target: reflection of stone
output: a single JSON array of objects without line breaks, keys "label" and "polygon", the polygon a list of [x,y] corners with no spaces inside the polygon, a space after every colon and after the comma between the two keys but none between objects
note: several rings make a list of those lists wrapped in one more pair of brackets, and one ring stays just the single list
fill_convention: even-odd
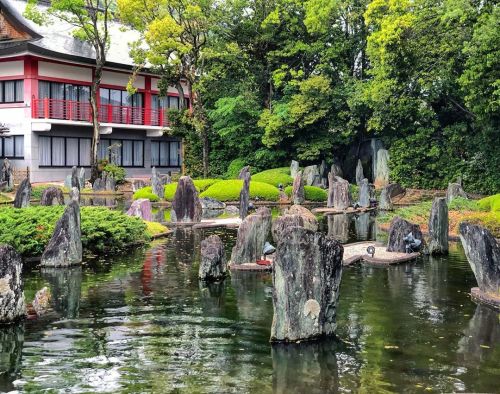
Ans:
[{"label": "reflection of stone", "polygon": [[328,224],[328,236],[332,237],[342,243],[346,243],[349,239],[349,216],[345,214],[338,214],[336,215],[328,215],[326,216]]},{"label": "reflection of stone", "polygon": [[368,213],[363,213],[355,216],[355,222],[354,220],[355,226],[356,236],[359,241],[369,240],[370,224],[370,214]]},{"label": "reflection of stone", "polygon": [[338,365],[336,355],[338,351],[338,344],[335,339],[324,339],[324,340],[313,342],[306,342],[298,344],[283,344],[277,343],[272,345],[273,377],[273,393],[278,394],[301,393],[316,394],[337,393],[339,388]]},{"label": "reflection of stone", "polygon": [[203,316],[215,316],[218,318],[220,317],[221,311],[224,307],[225,293],[225,289],[228,284],[228,280],[224,281],[216,282],[211,282],[199,281],[200,297],[201,304],[203,309]]},{"label": "reflection of stone", "polygon": [[262,272],[240,271],[232,271],[230,277],[231,285],[234,290],[237,303],[238,313],[241,321],[261,322],[262,327],[266,327],[272,319],[272,308],[270,308],[268,302],[270,297],[272,284],[270,274]]},{"label": "reflection of stone", "polygon": [[41,276],[49,283],[51,292],[54,309],[64,317],[69,319],[78,317],[81,291],[82,277],[82,267],[73,267],[69,268],[41,268]]},{"label": "reflection of stone", "polygon": [[0,331],[0,387],[7,392],[14,391],[20,388],[13,385],[14,380],[18,379],[22,360],[22,352],[24,341],[24,336],[25,328],[23,323],[17,325],[1,326]]}]

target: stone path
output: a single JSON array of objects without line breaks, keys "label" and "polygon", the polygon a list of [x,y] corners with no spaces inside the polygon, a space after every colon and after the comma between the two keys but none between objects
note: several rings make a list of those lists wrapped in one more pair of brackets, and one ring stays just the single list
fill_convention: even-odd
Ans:
[{"label": "stone path", "polygon": [[[362,261],[376,265],[389,265],[402,263],[416,259],[421,253],[414,253],[406,254],[408,253],[386,252],[386,246],[378,244],[373,241],[367,241],[344,245],[344,252],[343,265],[351,265],[357,262]],[[375,252],[373,257],[367,253],[367,249],[370,245],[375,247]]]}]

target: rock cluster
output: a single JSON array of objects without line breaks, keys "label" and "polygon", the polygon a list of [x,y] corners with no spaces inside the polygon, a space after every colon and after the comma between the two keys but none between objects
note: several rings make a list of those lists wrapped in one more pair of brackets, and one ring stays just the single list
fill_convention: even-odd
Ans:
[{"label": "rock cluster", "polygon": [[448,212],[448,206],[445,197],[434,198],[429,221],[429,233],[430,239],[428,245],[428,252],[433,255],[444,254],[448,253],[448,229],[449,225]]},{"label": "rock cluster", "polygon": [[292,198],[293,204],[303,204],[305,201],[305,194],[304,183],[301,171],[298,171],[294,179],[292,191]]},{"label": "rock cluster", "polygon": [[13,204],[15,208],[24,208],[28,206],[29,206],[30,201],[31,197],[31,189],[32,191],[31,184],[29,178],[25,178],[18,187]]},{"label": "rock cluster", "polygon": [[179,180],[172,204],[171,218],[172,222],[191,223],[197,223],[201,221],[202,213],[202,208],[198,193],[191,178],[188,176],[182,176]]},{"label": "rock cluster", "polygon": [[10,323],[24,317],[26,313],[26,308],[21,275],[22,271],[22,261],[20,256],[10,245],[0,245],[0,324]]},{"label": "rock cluster", "polygon": [[113,173],[108,173],[105,171],[103,171],[100,178],[97,178],[94,182],[93,187],[93,191],[96,192],[102,192],[107,191],[114,192],[116,189],[116,182],[112,174]]},{"label": "rock cluster", "polygon": [[423,236],[419,225],[414,224],[399,217],[395,217],[391,222],[390,227],[388,240],[388,244],[386,250],[389,252],[393,252],[406,253],[406,244],[404,238],[411,233],[414,239],[418,239],[423,243]]},{"label": "rock cluster", "polygon": [[56,187],[47,187],[42,193],[41,199],[40,201],[40,205],[44,206],[59,205],[64,205],[64,197],[63,193],[61,189]]},{"label": "rock cluster", "polygon": [[201,261],[198,275],[199,279],[206,281],[215,281],[223,279],[227,273],[227,266],[226,262],[223,242],[218,235],[212,235],[201,242]]},{"label": "rock cluster", "polygon": [[144,220],[149,221],[153,221],[152,214],[152,207],[151,203],[149,199],[138,199],[133,201],[129,209],[127,210],[126,214],[130,216],[139,217]]}]

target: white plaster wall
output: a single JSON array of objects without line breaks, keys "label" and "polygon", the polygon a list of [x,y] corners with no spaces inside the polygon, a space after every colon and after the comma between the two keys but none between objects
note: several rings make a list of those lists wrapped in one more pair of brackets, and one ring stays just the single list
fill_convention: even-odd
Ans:
[{"label": "white plaster wall", "polygon": [[[102,84],[115,85],[123,87],[126,87],[129,81],[130,75],[127,74],[108,71],[103,71]],[[145,76],[137,76],[133,84],[135,88],[140,89],[145,89]]]},{"label": "white plaster wall", "polygon": [[25,75],[24,74],[24,62],[23,60],[20,60],[16,61],[0,62],[0,77],[19,76]]},{"label": "white plaster wall", "polygon": [[92,69],[83,67],[64,65],[63,64],[47,62],[43,61],[39,61],[38,66],[38,73],[40,77],[47,76],[45,77],[60,78],[85,82],[92,82]]},{"label": "white plaster wall", "polygon": [[[154,91],[159,91],[158,85],[159,79],[157,78],[152,78],[151,81],[151,89]],[[176,88],[171,86],[168,88],[168,92],[177,94],[178,92]],[[183,88],[184,92],[187,96],[188,92],[189,94],[188,90],[187,85],[183,83]]]}]

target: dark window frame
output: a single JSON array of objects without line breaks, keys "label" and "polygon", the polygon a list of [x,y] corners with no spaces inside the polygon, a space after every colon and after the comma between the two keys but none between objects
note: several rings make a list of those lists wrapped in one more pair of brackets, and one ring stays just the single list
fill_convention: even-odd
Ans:
[{"label": "dark window frame", "polygon": [[[24,135],[13,135],[9,136],[4,136],[0,137],[1,141],[0,142],[0,159],[3,159],[8,158],[6,159],[23,160],[24,158]],[[5,139],[7,139],[8,138],[13,138],[13,148],[14,156],[6,156],[5,153]],[[17,140],[22,138],[23,156],[15,156],[16,150]]]},{"label": "dark window frame", "polygon": [[[23,103],[24,101],[24,79],[16,79],[12,80],[4,80],[0,81],[0,89],[2,94],[0,104],[10,104]],[[14,101],[5,101],[5,83],[8,82],[14,82]],[[17,86],[16,82],[20,82],[18,81],[22,81],[22,95],[21,100],[17,100],[16,101],[18,92],[17,91]]]},{"label": "dark window frame", "polygon": [[[104,140],[109,141],[109,146],[113,145],[113,141],[120,143],[120,164],[117,164],[124,168],[145,168],[144,161],[145,163],[145,142],[146,140],[126,138],[100,138],[100,142]],[[123,165],[123,141],[132,141],[133,144],[132,149],[132,163],[136,162],[135,161],[135,155],[134,142],[142,142],[142,165]],[[110,156],[111,152],[108,152],[108,155],[106,159],[110,164],[111,160]]]},{"label": "dark window frame", "polygon": [[[92,138],[88,137],[58,136],[52,136],[40,135],[39,138],[50,138],[50,147],[51,151],[50,157],[51,165],[40,165],[39,163],[39,168],[72,168],[76,164],[67,165],[67,138],[74,139],[78,139],[78,164],[75,166],[79,167],[90,168],[92,165],[81,165],[80,156],[81,158],[81,145],[80,140],[88,140],[92,141]],[[53,165],[53,138],[64,138],[64,165]],[[40,143],[39,146],[40,148]]]},{"label": "dark window frame", "polygon": [[[182,159],[181,155],[182,143],[181,141],[169,140],[151,140],[151,152],[153,151],[153,144],[158,144],[158,165],[154,164],[152,160],[153,155],[151,154],[151,167],[166,168],[180,168],[182,165]],[[170,156],[170,144],[174,143],[178,144],[178,148],[177,165],[171,165]],[[160,147],[162,142],[168,144],[168,148],[167,152],[168,160],[169,165],[161,165],[161,151]]]},{"label": "dark window frame", "polygon": [[[77,100],[70,100],[73,101],[83,103],[89,103],[90,93],[90,85],[78,84],[69,83],[63,82],[51,81],[40,79],[39,82],[49,83],[49,95],[48,99],[54,99],[52,91],[54,84],[62,85],[63,89],[63,99],[59,100],[70,101],[66,97],[67,90],[66,87],[69,86],[76,87],[77,95]],[[89,89],[87,99],[88,100],[82,101],[80,97],[81,90],[78,88],[85,87]],[[40,89],[39,87],[38,96],[39,99],[43,99],[40,94]]]}]

